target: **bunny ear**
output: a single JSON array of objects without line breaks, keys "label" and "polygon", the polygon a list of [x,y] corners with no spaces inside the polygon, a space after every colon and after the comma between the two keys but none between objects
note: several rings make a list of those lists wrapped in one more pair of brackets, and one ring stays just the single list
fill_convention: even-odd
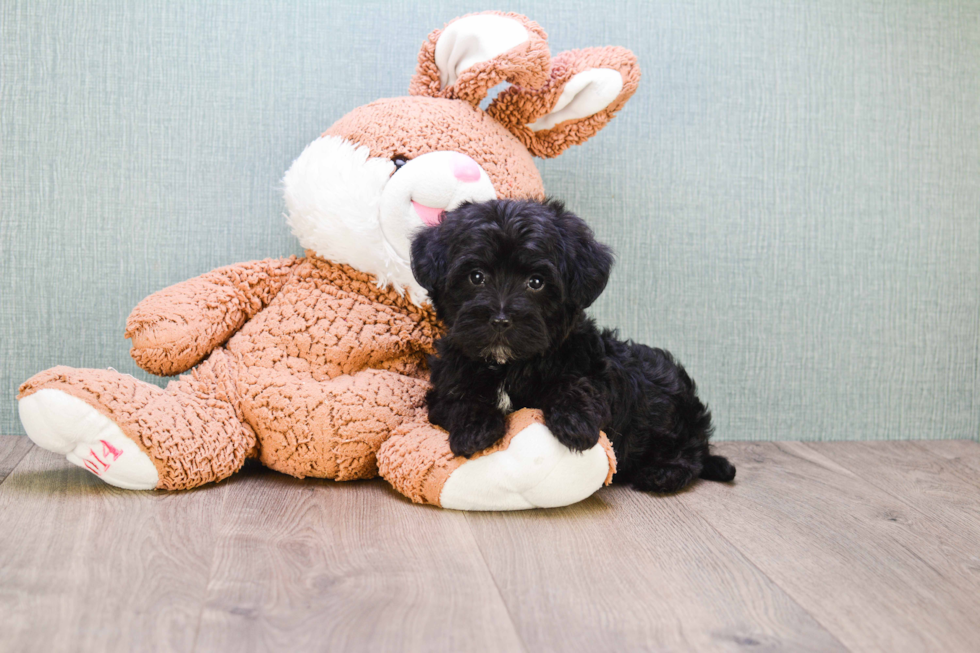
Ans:
[{"label": "bunny ear", "polygon": [[633,53],[621,47],[611,46],[562,52],[552,60],[550,80],[540,89],[513,86],[500,93],[487,109],[488,113],[515,134],[534,155],[545,158],[555,157],[572,145],[581,144],[604,127],[635,92],[640,78],[640,71]]},{"label": "bunny ear", "polygon": [[489,89],[503,81],[534,89],[547,81],[551,62],[546,33],[534,22],[517,13],[484,12],[469,15],[453,20],[442,29],[433,31],[421,48],[415,75],[411,81],[410,94],[464,100],[476,106],[485,98]]}]

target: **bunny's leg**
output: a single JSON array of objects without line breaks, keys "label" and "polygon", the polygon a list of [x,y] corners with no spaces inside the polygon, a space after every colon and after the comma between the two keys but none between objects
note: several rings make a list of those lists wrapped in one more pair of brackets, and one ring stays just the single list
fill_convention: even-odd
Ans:
[{"label": "bunny's leg", "polygon": [[112,370],[77,369],[59,366],[37,374],[22,385],[18,397],[21,420],[31,439],[43,448],[65,455],[70,462],[86,468],[109,484],[128,489],[186,489],[223,479],[238,470],[256,447],[255,434],[243,420],[227,352],[219,348],[191,373],[171,382],[165,390]]},{"label": "bunny's leg", "polygon": [[367,369],[356,373],[319,381],[307,375],[254,367],[242,371],[239,378],[245,419],[254,427],[259,443],[259,460],[268,467],[300,478],[311,477],[347,480],[377,477],[376,453],[381,446],[402,423],[415,421],[425,414],[424,404],[428,381],[385,370]]},{"label": "bunny's leg", "polygon": [[610,443],[603,433],[594,448],[581,452],[573,452],[560,443],[545,425],[541,410],[522,409],[508,416],[507,431],[503,439],[495,445],[469,458],[455,457],[450,450],[446,431],[425,421],[404,424],[382,446],[378,454],[378,464],[381,475],[399,491],[414,502],[438,505],[447,508],[465,510],[513,510],[570,505],[586,498],[610,481],[615,471],[615,457]]}]

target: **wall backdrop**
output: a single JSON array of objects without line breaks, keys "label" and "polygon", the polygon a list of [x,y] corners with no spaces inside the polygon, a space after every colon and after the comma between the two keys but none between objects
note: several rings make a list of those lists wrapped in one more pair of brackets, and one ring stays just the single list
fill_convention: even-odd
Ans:
[{"label": "wall backdrop", "polygon": [[978,438],[980,429],[980,4],[974,1],[732,0],[485,2],[366,2],[362,0],[87,1],[78,3],[2,0],[0,95],[2,146],[0,157],[0,433],[22,433],[13,396],[22,379],[53,364],[113,368],[147,379],[129,357],[123,330],[128,311],[145,295],[223,264],[301,252],[285,224],[278,180],[303,147],[347,110],[378,98],[406,94],[419,46],[430,30],[463,13],[490,8],[518,11],[538,21],[549,34],[553,51],[613,43],[633,49],[644,71],[639,91],[614,122],[589,143],[539,165],[549,192],[568,201],[618,253],[618,267],[593,314],[631,338],[671,349],[687,366],[716,415],[718,439],[818,439]]}]

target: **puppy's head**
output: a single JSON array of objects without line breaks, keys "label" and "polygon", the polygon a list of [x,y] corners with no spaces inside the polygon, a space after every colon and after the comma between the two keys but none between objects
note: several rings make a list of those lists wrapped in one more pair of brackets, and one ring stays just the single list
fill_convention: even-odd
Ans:
[{"label": "puppy's head", "polygon": [[594,302],[607,283],[613,259],[609,248],[595,240],[589,227],[557,201],[494,200],[467,204],[447,213],[439,225],[420,231],[414,238],[411,250],[412,269],[417,282],[426,289],[440,318],[447,326],[446,338],[471,359],[488,359],[499,363],[530,358],[560,344],[582,311]]}]

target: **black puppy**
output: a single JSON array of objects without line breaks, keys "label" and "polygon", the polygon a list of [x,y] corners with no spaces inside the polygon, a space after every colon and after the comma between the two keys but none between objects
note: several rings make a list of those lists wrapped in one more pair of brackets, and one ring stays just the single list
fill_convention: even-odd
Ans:
[{"label": "black puppy", "polygon": [[452,452],[467,457],[496,443],[505,434],[505,413],[524,407],[542,408],[547,426],[560,442],[574,450],[587,450],[596,444],[601,429],[609,436],[617,456],[616,480],[642,490],[672,493],[698,477],[721,481],[733,480],[736,469],[723,457],[709,454],[708,441],[712,431],[709,411],[697,397],[695,384],[668,352],[618,339],[615,331],[599,330],[583,310],[594,302],[605,287],[614,260],[609,249],[595,240],[588,226],[556,200],[545,203],[503,200],[464,205],[446,214],[440,225],[419,232],[412,243],[412,267],[416,279],[427,291],[448,332],[436,344],[438,355],[430,358],[432,390],[427,395],[430,421],[447,429]]}]

